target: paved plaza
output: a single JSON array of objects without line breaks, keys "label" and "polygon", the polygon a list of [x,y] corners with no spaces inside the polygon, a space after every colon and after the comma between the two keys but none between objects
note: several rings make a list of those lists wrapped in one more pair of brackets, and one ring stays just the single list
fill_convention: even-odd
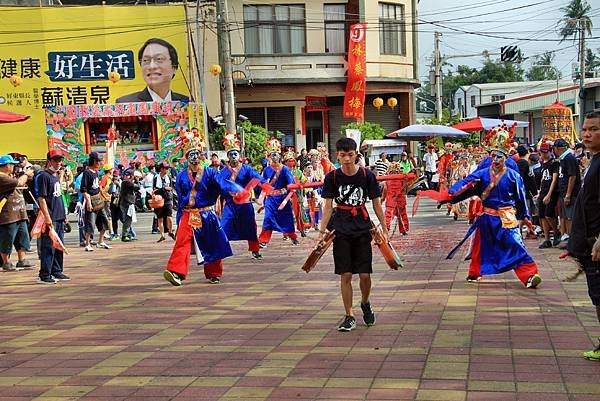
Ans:
[{"label": "paved plaza", "polygon": [[[337,279],[333,272],[331,251],[309,275],[299,269],[317,239],[314,231],[296,247],[275,234],[261,261],[252,260],[244,242],[234,243],[235,256],[226,260],[222,285],[208,285],[200,269],[194,266],[183,287],[171,287],[161,276],[173,243],[170,239],[158,245],[149,233],[149,214],[143,215],[137,225],[141,240],[129,243],[113,242],[114,249],[87,253],[77,246],[76,230],[67,236],[71,254],[66,257],[65,270],[74,280],[53,285],[36,285],[36,270],[1,274],[0,307],[0,401],[123,401],[156,401],[369,400],[596,401],[600,399],[600,363],[581,359],[582,351],[589,350],[600,331],[583,276],[571,283],[561,281],[575,270],[572,262],[559,260],[560,250],[538,250],[536,241],[526,241],[540,268],[544,281],[538,290],[526,290],[512,273],[486,277],[478,285],[465,282],[468,264],[462,251],[453,261],[444,257],[469,227],[464,221],[455,222],[429,202],[423,200],[409,236],[394,236],[393,241],[405,261],[404,271],[390,271],[375,250],[372,303],[377,315],[377,325],[367,328],[357,307],[358,329],[344,334],[335,330],[343,314]],[[355,301],[358,306],[359,298],[356,281]]]}]

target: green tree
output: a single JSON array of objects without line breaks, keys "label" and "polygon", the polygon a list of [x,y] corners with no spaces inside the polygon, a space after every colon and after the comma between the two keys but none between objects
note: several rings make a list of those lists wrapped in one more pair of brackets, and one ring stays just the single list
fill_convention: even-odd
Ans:
[{"label": "green tree", "polygon": [[368,122],[360,123],[353,122],[348,124],[344,125],[340,128],[341,134],[345,136],[345,129],[359,129],[361,133],[361,140],[372,139],[382,139],[386,136],[386,131],[379,124],[375,123]]},{"label": "green tree", "polygon": [[589,48],[587,48],[586,51],[585,63],[586,65],[586,71],[589,72],[600,71],[600,57],[596,54]]},{"label": "green tree", "polygon": [[554,60],[555,56],[554,52],[547,51],[542,54],[535,56],[531,66],[525,75],[528,81],[532,81],[555,80],[561,78],[562,74],[556,68],[548,67],[554,65]]},{"label": "green tree", "polygon": [[566,7],[559,8],[563,13],[563,18],[558,22],[561,26],[559,34],[560,33],[563,41],[569,38],[574,40],[579,39],[580,31],[580,20],[583,20],[584,27],[589,36],[591,36],[593,24],[589,15],[592,8],[587,2],[586,0],[572,0]]},{"label": "green tree", "polygon": [[[265,147],[266,140],[274,135],[279,139],[285,135],[279,131],[271,132],[259,125],[255,125],[248,121],[238,122],[238,126],[244,129],[244,138],[245,156],[251,160],[254,166],[260,165],[259,160]],[[226,131],[224,127],[217,127],[209,136],[210,149],[215,150],[224,150],[222,142]],[[239,131],[237,136],[240,136]]]},{"label": "green tree", "polygon": [[[429,118],[425,118],[422,120],[422,124],[429,125],[440,125],[451,126],[460,122],[461,122],[461,118],[458,116],[452,116],[450,111],[448,108],[444,108],[442,112],[442,118],[443,119],[439,120],[435,117]],[[451,137],[442,137],[441,142],[442,143],[449,141],[455,143],[461,143],[465,146],[469,144],[479,144],[479,132],[474,132],[469,136],[461,138]]]}]

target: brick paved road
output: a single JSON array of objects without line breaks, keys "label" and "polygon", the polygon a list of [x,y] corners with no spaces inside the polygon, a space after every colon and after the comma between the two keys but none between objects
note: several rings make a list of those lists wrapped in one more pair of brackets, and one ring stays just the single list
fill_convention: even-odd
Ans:
[{"label": "brick paved road", "polygon": [[[478,285],[465,283],[467,261],[443,259],[453,243],[461,237],[468,225],[446,217],[424,201],[409,236],[394,239],[407,265],[402,272],[389,271],[376,251],[373,303],[378,318],[377,325],[367,329],[360,320],[356,331],[339,334],[335,329],[343,311],[329,254],[308,276],[299,268],[314,242],[314,233],[297,248],[275,236],[261,263],[250,259],[242,243],[235,243],[236,255],[226,261],[223,285],[208,285],[196,267],[183,287],[175,288],[163,281],[161,273],[172,242],[154,243],[156,236],[143,235],[142,240],[127,244],[115,243],[113,250],[85,253],[76,246],[67,258],[66,271],[74,280],[52,286],[34,285],[36,272],[3,273],[0,294],[0,401],[38,400],[42,401],[201,400],[486,400],[600,400],[600,364],[580,359],[580,352],[592,346],[591,339],[600,333],[582,278],[573,284],[559,281],[573,271],[570,263],[557,260],[558,250],[539,251],[534,241],[529,243],[545,280],[539,290],[525,290],[512,273],[487,278]],[[148,224],[148,214],[139,223]],[[71,233],[68,243],[77,241]]]}]

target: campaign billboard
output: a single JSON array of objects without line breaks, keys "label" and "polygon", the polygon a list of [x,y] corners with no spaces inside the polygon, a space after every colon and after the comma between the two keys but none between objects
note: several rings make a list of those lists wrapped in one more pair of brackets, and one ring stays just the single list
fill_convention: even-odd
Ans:
[{"label": "campaign billboard", "polygon": [[189,100],[187,40],[184,5],[140,5],[134,6],[15,7],[0,7],[0,20],[4,28],[0,31],[0,109],[30,116],[24,123],[0,124],[0,153],[18,152],[27,154],[30,158],[44,159],[49,143],[45,110],[49,107],[160,101],[185,102]]}]

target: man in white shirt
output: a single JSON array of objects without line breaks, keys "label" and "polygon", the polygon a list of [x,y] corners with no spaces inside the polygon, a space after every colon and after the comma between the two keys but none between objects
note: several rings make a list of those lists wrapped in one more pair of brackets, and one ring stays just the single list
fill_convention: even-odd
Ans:
[{"label": "man in white shirt", "polygon": [[427,153],[423,157],[423,161],[425,165],[425,174],[427,179],[428,188],[437,190],[437,184],[434,185],[432,180],[433,176],[437,173],[437,167],[438,155],[434,151],[434,145],[428,145],[427,149]]}]

